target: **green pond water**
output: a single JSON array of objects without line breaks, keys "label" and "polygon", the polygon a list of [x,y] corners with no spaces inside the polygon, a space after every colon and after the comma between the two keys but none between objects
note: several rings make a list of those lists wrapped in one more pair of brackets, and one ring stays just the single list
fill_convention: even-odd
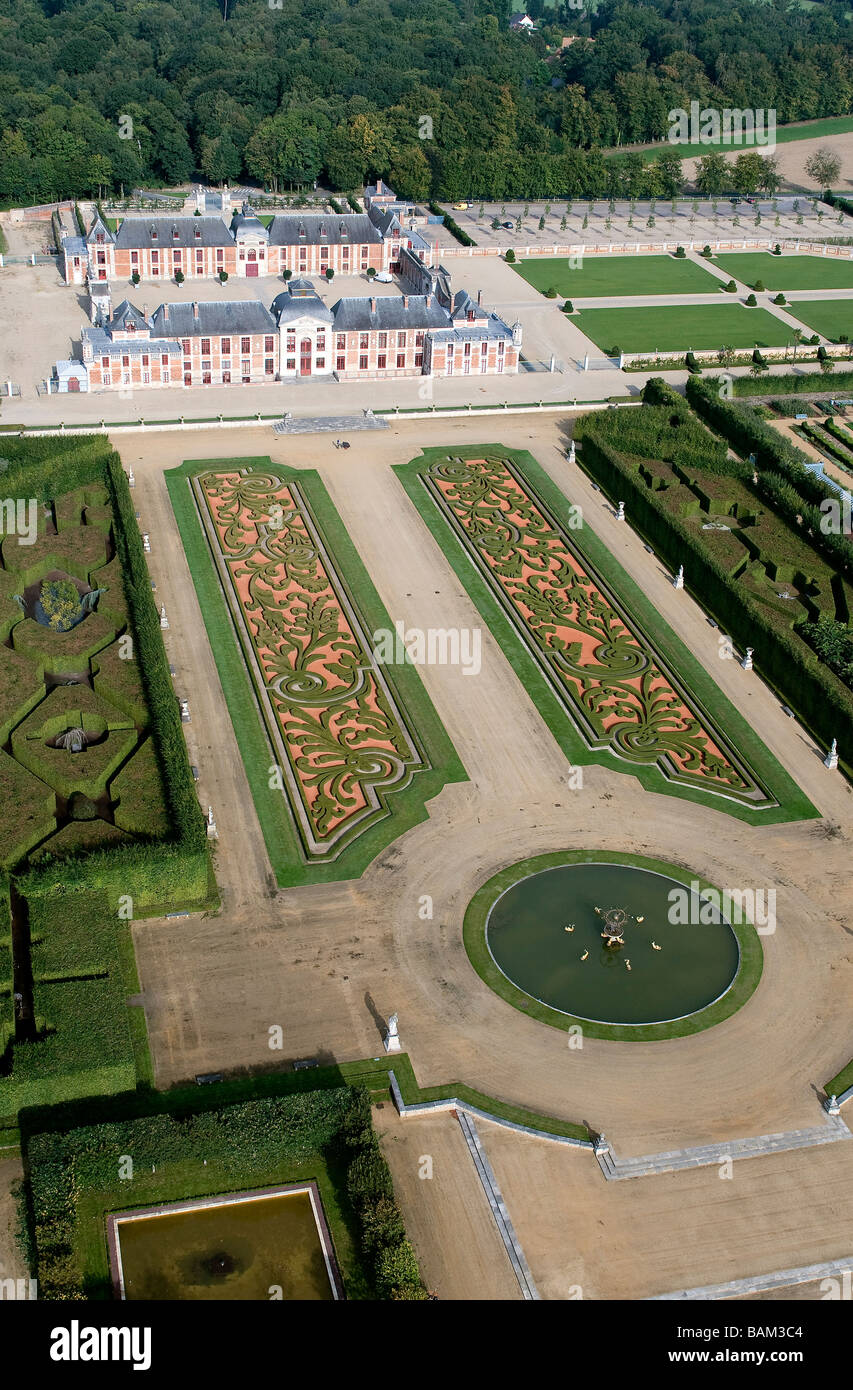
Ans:
[{"label": "green pond water", "polygon": [[333,1294],[308,1193],[290,1193],[163,1215],[122,1220],[118,1229],[127,1300],[270,1300],[270,1287],[281,1286],[283,1300],[332,1300]]},{"label": "green pond water", "polygon": [[[668,918],[671,911],[670,891],[685,886],[662,875],[628,866],[609,864],[572,864],[536,873],[511,886],[492,906],[485,930],[492,957],[505,976],[521,990],[556,1009],[583,1019],[612,1023],[635,1024],[669,1021],[696,1012],[724,994],[738,971],[739,943],[727,922],[714,909],[712,922],[698,923],[697,896],[687,891],[694,925],[674,925]],[[595,909],[622,908],[629,914],[623,928],[624,946],[608,947],[601,937],[604,919]],[[703,918],[711,914],[710,906],[702,903]]]}]

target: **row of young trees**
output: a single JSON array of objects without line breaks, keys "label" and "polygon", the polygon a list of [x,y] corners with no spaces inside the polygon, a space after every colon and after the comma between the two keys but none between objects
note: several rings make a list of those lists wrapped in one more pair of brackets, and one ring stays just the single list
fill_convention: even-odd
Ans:
[{"label": "row of young trees", "polygon": [[[544,10],[540,30],[529,36],[508,30],[509,0],[328,0],[320,14],[309,0],[221,0],[33,0],[1,1],[0,22],[0,201],[17,204],[203,178],[211,182],[257,180],[274,189],[323,183],[345,190],[380,175],[410,197],[503,196],[672,195],[679,151],[665,145],[661,167],[632,154],[615,170],[600,149],[633,141],[666,140],[670,111],[697,101],[716,108],[774,108],[780,122],[848,112],[853,94],[850,29],[836,0],[804,12],[785,0],[749,6],[749,17],[723,0],[605,0],[595,15],[567,4]],[[579,39],[561,51],[561,38],[572,29]]]}]

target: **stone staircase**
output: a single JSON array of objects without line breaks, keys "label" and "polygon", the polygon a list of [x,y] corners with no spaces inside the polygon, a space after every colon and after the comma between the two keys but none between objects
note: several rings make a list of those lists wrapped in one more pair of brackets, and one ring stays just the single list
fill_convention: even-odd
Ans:
[{"label": "stone staircase", "polygon": [[506,1207],[489,1161],[483,1149],[473,1116],[459,1109],[456,1114],[505,1248],[525,1300],[538,1301],[540,1297],[522,1249],[517,1239]]},{"label": "stone staircase", "polygon": [[605,1141],[596,1144],[595,1155],[606,1180],[621,1180],[720,1164],[727,1159],[739,1160],[851,1139],[853,1135],[841,1116],[828,1116],[826,1124],[800,1130],[765,1135],[629,1158],[619,1158]]}]

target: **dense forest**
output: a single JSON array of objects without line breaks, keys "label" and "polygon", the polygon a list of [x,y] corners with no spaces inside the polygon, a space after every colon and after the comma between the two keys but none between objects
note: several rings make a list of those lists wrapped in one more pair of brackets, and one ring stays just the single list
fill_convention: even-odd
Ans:
[{"label": "dense forest", "polygon": [[[631,174],[601,156],[602,148],[666,137],[669,110],[699,100],[703,106],[776,109],[778,123],[850,112],[853,75],[847,0],[831,0],[804,10],[788,0],[604,0],[594,14],[558,0],[556,9],[534,0],[527,7],[540,26],[531,36],[509,31],[509,0],[227,0],[0,0],[0,201],[7,205],[185,182],[251,180],[276,189],[324,183],[334,189],[353,189],[379,174],[405,195],[486,198],[664,192],[657,175]],[[563,35],[593,39],[559,50]]]}]

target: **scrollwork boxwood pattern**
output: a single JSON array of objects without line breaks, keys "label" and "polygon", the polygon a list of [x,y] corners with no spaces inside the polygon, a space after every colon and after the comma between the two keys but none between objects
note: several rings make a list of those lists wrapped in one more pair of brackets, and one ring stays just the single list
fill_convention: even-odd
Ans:
[{"label": "scrollwork boxwood pattern", "polygon": [[502,456],[471,459],[447,456],[426,465],[420,477],[481,571],[591,748],[606,748],[630,762],[657,766],[667,779],[758,805],[768,797],[725,740],[673,676],[570,539],[569,532],[550,515],[516,465]]},{"label": "scrollwork boxwood pattern", "polygon": [[276,475],[233,469],[200,473],[194,480],[195,494],[261,703],[270,738],[282,757],[283,786],[309,858],[327,858],[388,812],[385,794],[408,784],[414,772],[428,766],[385,677],[372,659],[369,643],[342,580],[321,539],[305,499],[295,482],[286,483]]}]

